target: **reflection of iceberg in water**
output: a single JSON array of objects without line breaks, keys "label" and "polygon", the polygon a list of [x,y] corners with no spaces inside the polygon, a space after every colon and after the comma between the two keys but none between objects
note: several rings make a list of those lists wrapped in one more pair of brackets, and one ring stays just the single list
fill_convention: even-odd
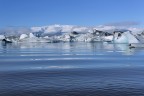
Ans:
[{"label": "reflection of iceberg in water", "polygon": [[93,48],[92,48],[95,52],[99,52],[97,51],[102,52],[119,52],[123,53],[127,55],[130,54],[128,55],[133,54],[134,50],[134,49],[129,48],[128,44],[120,44],[106,43],[92,43]]},{"label": "reflection of iceberg in water", "polygon": [[116,50],[121,51],[126,55],[130,55],[134,54],[134,50],[130,48],[129,47],[127,44],[114,44]]},{"label": "reflection of iceberg in water", "polygon": [[14,48],[16,49],[20,49],[18,50],[23,49],[21,50],[26,49],[26,50],[28,49],[32,50],[36,49],[46,51],[50,49],[51,50],[55,50],[55,52],[59,52],[61,54],[76,54],[74,55],[83,54],[104,54],[108,52],[122,52],[124,53],[131,52],[131,50],[134,50],[129,48],[128,44],[114,44],[110,43],[96,42],[91,43],[81,42],[69,42],[63,43],[65,42],[55,43],[32,43],[28,42],[30,43],[17,43],[7,44],[4,46],[5,45],[1,45],[1,48],[6,49]]}]

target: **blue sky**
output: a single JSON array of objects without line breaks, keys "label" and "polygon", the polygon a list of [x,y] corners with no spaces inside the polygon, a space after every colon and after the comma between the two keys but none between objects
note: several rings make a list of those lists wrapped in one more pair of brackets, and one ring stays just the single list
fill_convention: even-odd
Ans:
[{"label": "blue sky", "polygon": [[98,25],[113,23],[118,22],[140,22],[142,25],[144,21],[144,0],[0,0],[0,27],[15,26],[39,26],[55,24],[62,24],[91,26]]}]

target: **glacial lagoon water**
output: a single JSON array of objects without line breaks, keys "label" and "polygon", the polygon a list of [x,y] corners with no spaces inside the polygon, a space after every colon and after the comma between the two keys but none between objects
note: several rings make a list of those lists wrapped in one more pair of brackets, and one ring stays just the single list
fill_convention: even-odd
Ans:
[{"label": "glacial lagoon water", "polygon": [[119,44],[97,43],[90,43],[78,42],[76,43],[30,43],[26,44],[22,43],[14,44],[1,44],[0,47],[0,96],[144,96],[144,49],[130,49],[127,44]]}]

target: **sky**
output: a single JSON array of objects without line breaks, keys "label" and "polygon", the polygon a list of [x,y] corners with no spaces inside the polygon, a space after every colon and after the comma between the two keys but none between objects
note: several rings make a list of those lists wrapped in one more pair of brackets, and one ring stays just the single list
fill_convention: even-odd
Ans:
[{"label": "sky", "polygon": [[40,26],[56,24],[73,25],[87,26],[104,25],[115,25],[124,24],[139,25],[139,24],[143,25],[144,23],[144,0],[0,0],[0,27],[17,26],[27,26],[25,27],[34,26]]}]

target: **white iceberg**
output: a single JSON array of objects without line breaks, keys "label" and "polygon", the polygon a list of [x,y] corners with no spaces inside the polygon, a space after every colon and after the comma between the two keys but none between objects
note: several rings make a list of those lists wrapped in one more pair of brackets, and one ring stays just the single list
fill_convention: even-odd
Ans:
[{"label": "white iceberg", "polygon": [[113,41],[115,43],[128,43],[126,44],[133,43],[139,43],[139,40],[130,32],[132,31],[128,31],[126,32],[114,32]]},{"label": "white iceberg", "polygon": [[5,38],[5,36],[4,35],[0,35],[0,40],[6,39]]},{"label": "white iceberg", "polygon": [[18,39],[21,40],[28,38],[28,35],[26,34],[21,34],[20,38]]}]

